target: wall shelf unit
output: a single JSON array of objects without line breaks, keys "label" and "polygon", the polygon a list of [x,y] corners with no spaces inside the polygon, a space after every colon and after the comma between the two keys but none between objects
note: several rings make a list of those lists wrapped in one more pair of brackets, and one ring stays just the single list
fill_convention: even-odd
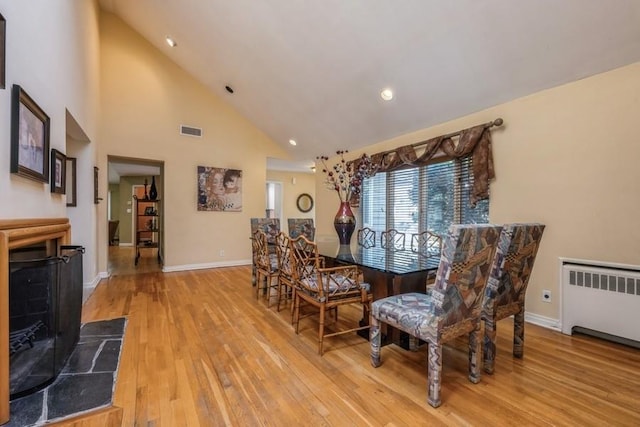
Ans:
[{"label": "wall shelf unit", "polygon": [[137,267],[141,253],[150,250],[155,250],[156,256],[159,264],[162,264],[162,247],[161,230],[162,226],[161,219],[161,199],[152,200],[133,196],[135,208],[134,212],[135,216],[134,225],[134,263]]}]

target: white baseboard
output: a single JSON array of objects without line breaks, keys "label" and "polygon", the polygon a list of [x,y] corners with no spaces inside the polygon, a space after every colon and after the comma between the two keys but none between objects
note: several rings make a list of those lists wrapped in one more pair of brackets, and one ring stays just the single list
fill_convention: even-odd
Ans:
[{"label": "white baseboard", "polygon": [[539,326],[561,332],[560,320],[551,318],[531,313],[525,312],[525,321]]},{"label": "white baseboard", "polygon": [[248,265],[252,265],[252,260],[248,259],[249,260],[239,260],[219,262],[206,263],[198,264],[191,264],[172,266],[164,266],[162,269],[163,272],[173,272],[193,270],[205,269],[226,267],[230,267]]},{"label": "white baseboard", "polygon": [[83,283],[83,300],[82,298],[83,303],[86,301],[93,292],[98,284],[102,278],[104,278],[108,277],[108,273],[101,272],[95,277],[94,277],[92,281]]},{"label": "white baseboard", "polygon": [[132,247],[133,245],[133,243],[119,243],[118,246],[127,247]]}]

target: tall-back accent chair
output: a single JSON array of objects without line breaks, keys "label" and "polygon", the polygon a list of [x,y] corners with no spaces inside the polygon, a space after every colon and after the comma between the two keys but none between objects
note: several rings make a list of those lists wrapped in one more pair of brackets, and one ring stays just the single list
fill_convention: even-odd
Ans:
[{"label": "tall-back accent chair", "polygon": [[357,233],[357,241],[358,245],[367,248],[375,247],[376,243],[376,231],[368,227],[364,227],[359,229]]},{"label": "tall-back accent chair", "polygon": [[395,229],[389,229],[381,233],[381,246],[386,249],[395,250],[405,250],[405,233],[400,232]]},{"label": "tall-back accent chair", "polygon": [[289,238],[295,238],[303,234],[309,241],[314,241],[315,237],[315,233],[314,220],[311,218],[288,218],[288,222]]},{"label": "tall-back accent chair", "polygon": [[267,302],[267,307],[270,307],[270,302],[272,297],[271,290],[279,288],[278,281],[273,279],[278,277],[278,261],[276,253],[269,253],[268,247],[267,236],[262,230],[258,229],[254,233],[252,237],[252,248],[255,255],[254,258],[256,273],[256,297],[258,300],[261,290],[265,293],[265,297]]},{"label": "tall-back accent chair", "polygon": [[343,266],[328,268],[323,267],[322,259],[318,254],[317,246],[302,235],[291,241],[291,251],[296,279],[296,287],[294,305],[294,320],[296,334],[299,330],[300,312],[300,306],[302,302],[319,310],[318,349],[318,353],[322,356],[324,338],[370,328],[368,325],[339,330],[326,334],[325,327],[326,314],[330,311],[334,311],[336,323],[338,319],[337,308],[342,305],[349,304],[362,304],[363,316],[368,316],[372,299],[369,285],[360,281],[358,268],[354,265]]},{"label": "tall-back accent chair", "polygon": [[484,361],[483,365],[485,372],[492,374],[494,369],[496,350],[496,322],[512,315],[514,316],[513,356],[519,358],[523,358],[524,342],[524,327],[525,297],[527,286],[534,264],[545,226],[537,223],[527,224],[506,224],[503,228],[499,246],[506,246],[504,253],[497,253],[492,266],[491,275],[486,289],[482,312],[484,323],[483,355]]},{"label": "tall-back accent chair", "polygon": [[281,230],[279,218],[250,218],[251,226],[251,235],[253,236],[254,232],[259,229],[263,231],[266,234],[268,243],[271,244],[275,243],[275,239],[277,235]]},{"label": "tall-back accent chair", "polygon": [[442,371],[442,344],[462,335],[469,335],[469,380],[474,383],[480,382],[481,373],[478,365],[481,351],[480,330],[480,313],[490,268],[495,252],[501,229],[500,226],[485,224],[483,225],[452,225],[443,243],[443,248],[433,290],[429,294],[409,293],[387,297],[373,302],[371,312],[370,330],[371,362],[375,368],[381,365],[381,348],[380,323],[383,322],[409,334],[417,340],[422,340],[428,343],[428,403],[437,408],[441,403],[440,394]]}]

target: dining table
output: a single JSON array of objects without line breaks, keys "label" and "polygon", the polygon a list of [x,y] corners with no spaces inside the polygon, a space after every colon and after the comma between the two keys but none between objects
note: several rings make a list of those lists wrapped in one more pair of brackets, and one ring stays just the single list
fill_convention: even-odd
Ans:
[{"label": "dining table", "polygon": [[[329,267],[341,265],[357,265],[363,274],[363,280],[370,285],[374,301],[386,297],[411,292],[426,293],[427,278],[435,277],[441,256],[435,253],[428,254],[428,256],[410,249],[396,250],[379,246],[367,247],[356,245],[340,245],[334,241],[318,241],[317,245],[319,254],[325,258],[325,265]],[[382,345],[393,343],[407,349],[409,348],[409,335],[396,329],[382,325]],[[369,319],[361,319],[360,324],[368,324]],[[368,333],[365,329],[364,333]]]}]

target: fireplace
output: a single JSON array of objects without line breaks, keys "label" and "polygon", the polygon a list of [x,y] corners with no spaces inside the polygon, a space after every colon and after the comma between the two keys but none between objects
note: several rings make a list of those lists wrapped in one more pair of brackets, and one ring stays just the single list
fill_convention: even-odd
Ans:
[{"label": "fireplace", "polygon": [[0,425],[9,421],[10,413],[9,370],[10,361],[9,335],[9,253],[15,249],[37,245],[44,245],[47,256],[56,256],[60,254],[60,246],[70,244],[71,234],[71,227],[67,218],[32,218],[28,219],[0,219]]},{"label": "fireplace", "polygon": [[82,255],[84,248],[77,246],[61,246],[57,256],[47,256],[46,247],[35,247],[16,249],[10,252],[9,305],[10,399],[17,398],[38,390],[48,385],[57,377],[79,339],[82,298]]}]

